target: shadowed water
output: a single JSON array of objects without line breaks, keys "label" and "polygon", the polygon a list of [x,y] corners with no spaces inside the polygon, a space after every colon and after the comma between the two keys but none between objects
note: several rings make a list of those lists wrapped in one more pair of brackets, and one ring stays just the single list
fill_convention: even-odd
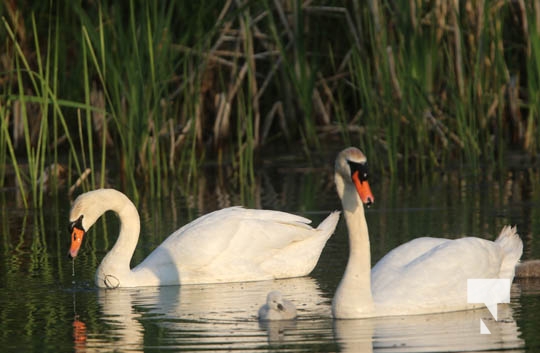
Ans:
[{"label": "shadowed water", "polygon": [[[517,279],[513,285],[510,305],[500,305],[497,322],[486,309],[442,314],[358,320],[332,320],[330,313],[331,299],[345,267],[348,251],[346,228],[342,221],[328,243],[315,270],[308,277],[274,281],[209,285],[198,285],[109,290],[96,289],[92,280],[97,266],[116,239],[118,223],[114,215],[108,215],[91,229],[74,264],[76,277],[72,277],[72,262],[66,257],[69,238],[67,227],[69,204],[65,196],[47,200],[48,206],[42,210],[24,211],[17,207],[16,197],[8,190],[1,193],[2,227],[0,246],[0,345],[5,352],[49,352],[72,351],[88,352],[181,350],[186,351],[288,351],[353,352],[516,351],[538,351],[540,347],[540,279]],[[515,224],[524,241],[524,259],[540,258],[540,190],[537,175],[528,171],[510,171],[494,177],[446,174],[420,185],[393,184],[383,179],[371,185],[377,202],[367,213],[374,262],[394,247],[413,238],[427,235],[454,238],[469,234],[493,240],[504,224]],[[141,199],[138,205],[142,221],[142,235],[132,263],[138,263],[173,230],[200,215],[215,209],[238,204],[288,211],[311,218],[316,225],[331,211],[341,207],[333,186],[331,170],[274,169],[260,171],[255,184],[244,189],[206,178],[193,191],[181,193],[177,190],[159,200]],[[279,290],[297,306],[299,318],[295,321],[260,323],[256,318],[258,307],[264,303],[269,290]],[[480,335],[480,318],[485,322],[492,334]]]}]

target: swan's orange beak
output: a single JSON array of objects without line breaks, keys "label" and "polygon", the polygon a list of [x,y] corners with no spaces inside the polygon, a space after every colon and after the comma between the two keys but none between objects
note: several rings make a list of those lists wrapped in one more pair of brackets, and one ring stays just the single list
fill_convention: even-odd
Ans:
[{"label": "swan's orange beak", "polygon": [[360,172],[356,171],[352,174],[352,179],[354,183],[358,193],[362,201],[365,205],[370,206],[374,201],[374,197],[372,194],[369,184],[367,180],[361,181],[359,177],[359,173]]},{"label": "swan's orange beak", "polygon": [[85,234],[84,230],[75,226],[72,228],[71,239],[71,244],[69,252],[69,256],[74,259],[77,255],[82,243],[83,238]]}]

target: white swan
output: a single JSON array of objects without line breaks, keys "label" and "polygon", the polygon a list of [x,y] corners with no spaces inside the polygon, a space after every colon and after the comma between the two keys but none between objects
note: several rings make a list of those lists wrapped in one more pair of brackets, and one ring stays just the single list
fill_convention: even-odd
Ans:
[{"label": "white swan", "polygon": [[297,277],[309,274],[315,266],[327,240],[334,231],[339,217],[339,212],[333,212],[315,229],[309,226],[310,220],[299,216],[277,211],[247,209],[240,207],[225,208],[205,215],[184,226],[170,235],[142,262],[131,270],[130,262],[139,238],[140,222],[137,210],[131,201],[122,193],[113,189],[100,189],[82,194],[75,200],[70,213],[72,240],[69,256],[76,258],[84,235],[102,214],[110,210],[116,212],[120,219],[120,233],[114,246],[104,258],[97,270],[95,280],[97,286],[110,288],[203,283],[235,282]]},{"label": "white swan", "polygon": [[264,321],[283,320],[290,320],[296,318],[297,314],[295,305],[290,301],[283,298],[281,292],[275,290],[268,293],[267,298],[266,304],[260,307],[258,314],[259,319]]},{"label": "white swan", "polygon": [[472,237],[453,240],[436,238],[418,238],[402,245],[391,251],[371,269],[369,236],[364,211],[363,203],[370,204],[374,201],[368,182],[367,160],[362,152],[356,148],[347,148],[338,155],[335,164],[335,181],[338,194],[341,199],[349,234],[350,253],[344,276],[339,284],[332,302],[332,310],[334,318],[355,318],[432,313],[469,309],[475,306],[467,303],[467,279],[504,278],[513,279],[515,266],[522,254],[522,242],[515,228],[505,226],[495,242]]}]

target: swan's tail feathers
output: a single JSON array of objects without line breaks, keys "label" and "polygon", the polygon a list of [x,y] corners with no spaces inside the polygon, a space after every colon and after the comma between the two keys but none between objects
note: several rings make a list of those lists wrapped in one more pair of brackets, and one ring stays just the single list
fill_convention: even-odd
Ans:
[{"label": "swan's tail feathers", "polygon": [[516,265],[521,257],[523,250],[523,244],[515,226],[504,226],[500,234],[495,242],[501,247],[504,253],[504,257],[501,265],[500,278],[509,278],[513,279]]},{"label": "swan's tail feathers", "polygon": [[327,234],[327,238],[329,238],[334,232],[340,217],[340,211],[334,211],[325,219],[321,222],[317,228],[317,230],[320,230],[323,234]]},{"label": "swan's tail feathers", "polygon": [[[310,229],[305,239],[300,241],[295,241],[270,258],[261,263],[261,268],[266,271],[273,274],[276,279],[282,278],[299,277],[308,275],[316,266],[327,241],[334,232],[339,220],[340,212],[336,210],[323,220],[316,229]],[[284,269],[285,271],[281,272],[277,269]]]}]

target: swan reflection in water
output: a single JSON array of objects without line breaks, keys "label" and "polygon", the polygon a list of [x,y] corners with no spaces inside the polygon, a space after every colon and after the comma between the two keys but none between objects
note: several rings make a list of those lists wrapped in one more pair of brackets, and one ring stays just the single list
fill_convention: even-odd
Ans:
[{"label": "swan reflection in water", "polygon": [[[227,345],[233,349],[254,349],[270,342],[298,341],[303,329],[312,328],[312,321],[326,322],[324,330],[329,335],[328,339],[332,340],[329,299],[325,297],[316,280],[310,277],[301,277],[281,280],[201,285],[123,288],[113,290],[99,289],[97,294],[102,316],[101,321],[111,328],[106,335],[88,335],[85,346],[86,352],[120,348],[135,351],[143,351],[146,345],[156,344],[185,349],[209,350],[220,349]],[[273,290],[278,290],[287,295],[296,306],[303,323],[298,325],[285,322],[268,326],[260,325],[257,316],[259,307],[266,302],[267,293]],[[153,326],[160,327],[160,337],[155,337],[144,331]]]},{"label": "swan reflection in water", "polygon": [[[89,327],[85,343],[76,345],[77,351],[92,352],[117,350],[143,351],[147,348],[156,346],[189,350],[251,350],[286,345],[289,350],[309,350],[355,352],[369,352],[382,350],[386,352],[427,351],[492,350],[519,348],[525,346],[512,313],[516,303],[498,306],[498,321],[494,320],[487,309],[482,309],[439,314],[348,320],[332,320],[331,314],[330,296],[321,290],[316,280],[310,277],[303,277],[284,280],[225,284],[154,287],[142,287],[131,289],[99,290],[97,294],[102,316],[100,321],[107,327],[104,333],[92,333]],[[258,308],[265,302],[267,293],[272,290],[280,290],[298,307],[298,318],[292,321],[259,322],[257,315]],[[480,318],[485,322],[492,334],[488,335],[480,334]]]},{"label": "swan reflection in water", "polygon": [[[520,333],[516,322],[513,317],[513,310],[511,304],[498,305],[498,321],[494,320],[487,308],[436,314],[349,320],[334,320],[334,327],[335,338],[338,343],[341,352],[375,352],[379,351],[390,352],[448,352],[498,350],[508,350],[524,348],[525,342],[519,337]],[[486,324],[492,334],[480,334],[480,319]]]}]

